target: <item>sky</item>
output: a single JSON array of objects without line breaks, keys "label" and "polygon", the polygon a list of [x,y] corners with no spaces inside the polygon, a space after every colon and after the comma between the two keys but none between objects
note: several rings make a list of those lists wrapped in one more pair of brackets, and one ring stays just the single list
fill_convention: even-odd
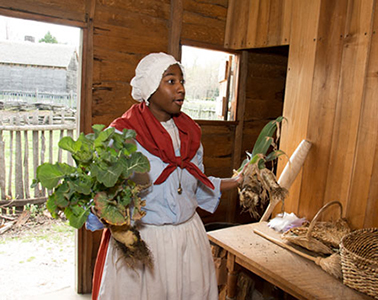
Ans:
[{"label": "sky", "polygon": [[0,16],[0,41],[7,40],[24,41],[24,36],[31,36],[35,37],[35,42],[37,42],[42,38],[43,38],[48,31],[56,38],[59,43],[76,46],[78,48],[80,41],[80,29],[75,27],[59,25],[54,24],[35,21],[26,20],[22,19]]}]

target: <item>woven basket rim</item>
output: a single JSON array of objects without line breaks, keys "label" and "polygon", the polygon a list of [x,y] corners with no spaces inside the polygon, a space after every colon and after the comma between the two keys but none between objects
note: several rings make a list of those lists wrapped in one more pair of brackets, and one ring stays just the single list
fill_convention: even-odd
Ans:
[{"label": "woven basket rim", "polygon": [[359,235],[363,234],[367,232],[371,233],[375,233],[375,231],[378,235],[378,228],[362,228],[364,229],[359,229],[352,232],[343,237],[340,244],[341,256],[343,259],[343,251],[349,255],[360,261],[366,262],[367,263],[371,265],[377,265],[378,267],[378,260],[374,260],[369,258],[364,257],[354,251],[351,251],[346,244],[350,239],[357,235]]}]

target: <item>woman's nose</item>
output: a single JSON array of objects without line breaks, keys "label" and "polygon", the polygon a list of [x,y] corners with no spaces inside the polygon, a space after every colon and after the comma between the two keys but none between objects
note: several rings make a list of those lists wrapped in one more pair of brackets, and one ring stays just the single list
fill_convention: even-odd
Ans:
[{"label": "woman's nose", "polygon": [[185,88],[183,83],[179,82],[178,86],[178,90],[176,90],[180,93],[185,93]]}]

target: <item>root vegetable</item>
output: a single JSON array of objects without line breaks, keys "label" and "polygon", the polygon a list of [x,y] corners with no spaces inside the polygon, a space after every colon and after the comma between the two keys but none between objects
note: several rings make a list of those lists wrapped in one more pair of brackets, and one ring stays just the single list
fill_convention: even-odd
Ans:
[{"label": "root vegetable", "polygon": [[287,193],[286,189],[279,186],[274,174],[270,170],[265,168],[260,170],[257,164],[251,164],[246,168],[244,180],[239,190],[240,203],[244,211],[248,212],[256,219],[260,218],[271,198],[282,200],[284,199]]},{"label": "root vegetable", "polygon": [[116,242],[117,246],[119,247],[122,252],[127,264],[131,267],[134,267],[135,263],[139,261],[148,266],[152,268],[152,257],[150,251],[147,246],[145,242],[142,240],[139,232],[135,226],[124,225],[124,226],[109,226],[112,236]]}]

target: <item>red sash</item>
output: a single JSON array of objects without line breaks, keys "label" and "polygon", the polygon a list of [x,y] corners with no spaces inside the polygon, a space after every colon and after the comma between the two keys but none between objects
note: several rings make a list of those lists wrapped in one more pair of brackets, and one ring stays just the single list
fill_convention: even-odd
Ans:
[{"label": "red sash", "polygon": [[165,181],[170,174],[178,167],[185,168],[191,174],[207,186],[214,190],[214,186],[204,173],[194,164],[191,161],[199,149],[201,140],[201,130],[197,123],[184,113],[181,113],[173,117],[173,119],[178,129],[181,143],[180,151],[181,157],[176,157],[170,135],[154,116],[144,102],[134,105],[125,113],[121,117],[116,119],[109,125],[121,131],[125,128],[135,130],[137,134],[136,139],[147,151],[154,155],[159,157],[164,162],[169,164],[156,180],[154,184],[158,185]]}]

